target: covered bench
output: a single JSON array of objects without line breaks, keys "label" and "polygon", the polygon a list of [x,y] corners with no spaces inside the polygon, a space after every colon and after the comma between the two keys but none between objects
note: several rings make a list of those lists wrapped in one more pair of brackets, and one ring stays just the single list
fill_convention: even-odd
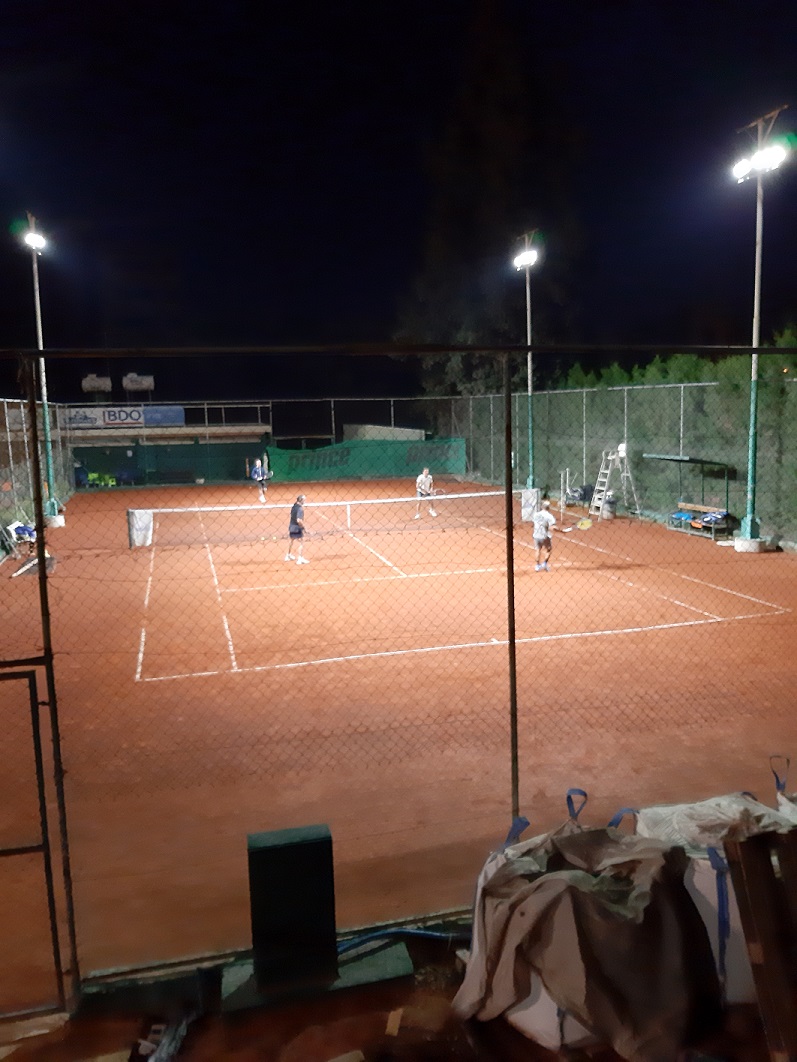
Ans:
[{"label": "covered bench", "polygon": [[719,537],[727,537],[732,534],[734,521],[727,509],[692,502],[679,501],[677,510],[670,515],[668,525],[672,529],[692,534],[709,535],[714,541]]}]

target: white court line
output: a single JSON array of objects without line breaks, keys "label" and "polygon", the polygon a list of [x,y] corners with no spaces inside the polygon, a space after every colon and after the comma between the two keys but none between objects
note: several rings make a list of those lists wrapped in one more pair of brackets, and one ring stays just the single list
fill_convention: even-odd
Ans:
[{"label": "white court line", "polygon": [[[791,608],[749,595],[722,585],[714,584],[700,578],[688,575],[682,572],[657,565],[645,564],[652,571],[659,571],[730,595],[775,609],[780,614],[792,611]],[[572,544],[603,553],[637,564],[644,563],[625,555],[591,546],[586,543],[574,540]]]},{"label": "white court line", "polygon": [[[155,551],[155,547],[153,546],[150,553],[150,558],[149,569],[143,605],[145,614],[148,610],[153,582]],[[143,668],[144,653],[146,638],[146,621],[141,629],[135,677],[135,681],[140,681]],[[155,526],[157,529],[157,520]]]},{"label": "white court line", "polygon": [[[509,644],[506,639],[430,646],[321,658],[268,665],[260,665],[239,669],[239,673],[290,670],[316,666],[427,654],[443,653],[469,649],[505,647]],[[518,645],[632,634],[734,622],[768,616],[768,613],[754,613],[729,618],[689,620],[652,625],[594,631],[539,635],[515,639]],[[205,677],[229,674],[229,671],[203,671],[203,672],[166,675],[141,680],[146,682],[167,681],[184,678]]]},{"label": "white court line", "polygon": [[391,562],[377,551],[368,545],[359,538],[354,533],[350,532],[349,537],[370,552],[389,567],[398,572],[401,577],[406,577],[407,573]]},{"label": "white court line", "polygon": [[148,608],[153,580],[155,550],[153,546],[151,551],[148,577],[145,594],[144,605],[145,610]]},{"label": "white court line", "polygon": [[[761,604],[772,611],[751,613],[728,617],[714,617],[709,613],[703,613],[708,618],[651,625],[597,631],[542,635],[516,639],[516,645],[583,638],[602,637],[743,621],[788,613],[791,609],[720,586],[658,566],[657,570]],[[237,668],[239,673],[294,669],[346,662],[431,653],[440,653],[472,648],[507,646],[507,640],[491,639],[487,641],[379,652],[270,665],[260,665],[249,668]],[[140,680],[145,682],[168,681],[184,678],[212,677],[230,672],[215,670],[159,676]],[[406,578],[424,578],[458,574],[507,571],[503,568],[471,569],[452,572],[416,573]],[[355,582],[392,581],[400,577],[387,575],[350,580],[328,580],[306,585],[337,585]],[[571,543],[633,563],[640,563],[633,558],[571,539]],[[294,588],[297,584],[293,583],[250,589],[255,591],[263,589]],[[482,529],[503,539],[503,534],[485,526]],[[250,588],[230,589],[224,592],[248,592]],[[534,549],[528,544],[516,539],[517,544]],[[671,599],[666,599],[684,607],[692,607]]]},{"label": "white court line", "polygon": [[623,579],[616,575],[597,570],[595,574],[651,595],[657,598],[684,608],[715,620],[719,620],[724,618],[713,613],[698,608],[687,603],[660,593],[627,579]]},{"label": "white court line", "polygon": [[706,582],[706,581],[681,573],[676,573],[682,578],[688,581],[695,582],[708,587],[731,594],[732,595],[756,603],[779,609],[782,612],[792,612],[791,608],[784,606],[775,604],[759,598],[725,587]]},{"label": "white court line", "polygon": [[[220,610],[233,672],[238,670],[238,668],[233,643],[225,610],[223,604],[219,583],[209,543],[206,540],[205,548],[210,566],[215,590]],[[200,522],[204,528],[202,518],[200,515]]]},{"label": "white court line", "polygon": [[[403,572],[399,567],[391,562],[384,556],[361,540],[354,532],[348,530],[346,536],[371,553],[383,563],[395,571],[401,576],[406,576],[407,573]],[[325,513],[321,512],[316,514],[329,523],[333,522]]]},{"label": "white court line", "polygon": [[146,629],[142,626],[140,637],[139,649],[136,668],[135,681],[141,681],[143,666],[144,653],[146,637]]},{"label": "white court line", "polygon": [[[774,609],[779,614],[792,611],[791,608],[749,595],[718,584],[714,584],[702,579],[658,565],[644,564],[652,571],[658,571],[746,600]],[[568,544],[579,546],[583,548],[635,564],[640,565],[644,563],[632,557],[610,550],[592,545],[577,539],[570,539]],[[504,536],[487,528],[482,528],[503,538]],[[520,545],[528,545],[521,541]]]},{"label": "white court line", "polygon": [[[303,581],[300,586],[310,588],[324,586],[352,585],[354,583],[365,583],[399,581],[405,579],[416,579],[437,578],[449,576],[506,572],[506,567],[500,568],[489,567],[485,568],[441,571],[418,573],[402,573],[398,575],[382,575],[323,580],[317,580],[310,582]],[[295,589],[297,585],[294,581],[287,583],[281,583],[250,587],[236,587],[223,589],[222,593],[244,593],[269,591],[279,589]]]}]

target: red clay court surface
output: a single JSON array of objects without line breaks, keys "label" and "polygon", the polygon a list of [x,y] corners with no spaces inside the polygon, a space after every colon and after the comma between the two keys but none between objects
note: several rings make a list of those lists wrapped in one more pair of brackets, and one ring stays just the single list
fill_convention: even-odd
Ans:
[{"label": "red clay court surface", "polygon": [[[83,493],[69,501],[66,527],[50,532],[48,548],[58,559],[49,585],[80,960],[84,972],[248,947],[246,833],[318,822],[330,824],[335,848],[338,925],[347,927],[468,905],[482,860],[504,838],[511,816],[506,558],[503,498],[477,501],[466,519],[462,509],[415,521],[412,501],[390,531],[352,529],[306,539],[307,566],[285,562],[286,537],[273,538],[267,514],[244,514],[229,529],[197,515],[192,545],[176,544],[188,530],[178,522],[157,524],[153,548],[128,549],[127,508],[256,504],[252,488],[221,486]],[[530,530],[515,507],[515,579],[521,810],[537,831],[563,819],[565,789],[579,785],[591,794],[582,821],[602,825],[619,806],[697,799],[744,788],[774,802],[768,756],[797,749],[793,705],[797,557],[784,553],[748,555],[654,525],[617,519],[555,538],[552,572],[534,572]],[[1,927],[20,987],[0,989],[0,1010],[48,994],[46,924],[36,858],[0,861],[5,907]],[[0,846],[30,844],[36,833],[27,701],[20,682],[0,682],[3,715]],[[10,578],[15,563],[0,567],[5,613],[0,648],[4,660],[33,655],[41,646],[36,578]],[[330,530],[323,500],[408,496],[406,482],[307,485],[307,528]],[[268,503],[293,501],[297,487],[271,484]]]}]

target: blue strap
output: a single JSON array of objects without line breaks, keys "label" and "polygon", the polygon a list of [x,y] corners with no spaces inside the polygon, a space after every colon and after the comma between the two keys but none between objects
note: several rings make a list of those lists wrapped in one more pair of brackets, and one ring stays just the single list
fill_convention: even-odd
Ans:
[{"label": "blue strap", "polygon": [[728,877],[729,867],[720,851],[715,847],[708,847],[707,852],[710,864],[716,876],[718,922],[718,971],[721,985],[724,995],[726,976],[726,955],[727,945],[730,935],[730,918],[728,884]]},{"label": "blue strap", "polygon": [[[770,767],[775,780],[776,793],[785,793],[786,789],[788,773],[790,765],[790,758],[786,756],[776,754],[769,757]],[[774,765],[775,761],[783,761],[785,765],[782,777],[779,774]]]},{"label": "blue strap", "polygon": [[559,1043],[560,1049],[566,1046],[565,1041],[565,1021],[567,1017],[567,1011],[557,1006],[557,1018],[559,1037]]},{"label": "blue strap", "polygon": [[505,841],[502,846],[501,851],[514,844],[519,840],[521,835],[530,824],[528,819],[523,816],[514,817]]},{"label": "blue strap", "polygon": [[[572,788],[567,791],[566,799],[568,811],[571,817],[575,822],[586,804],[588,799],[586,791],[578,788]],[[583,799],[577,810],[572,796],[581,796]]]},{"label": "blue strap", "polygon": [[610,827],[618,827],[626,814],[634,816],[638,815],[639,809],[631,807],[623,807],[616,812],[607,825]]}]

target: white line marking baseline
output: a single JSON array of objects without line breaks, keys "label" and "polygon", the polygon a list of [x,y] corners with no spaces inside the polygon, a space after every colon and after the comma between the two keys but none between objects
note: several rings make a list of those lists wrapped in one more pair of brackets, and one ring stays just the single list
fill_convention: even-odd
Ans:
[{"label": "white line marking baseline", "polygon": [[[328,657],[304,661],[295,661],[270,665],[258,665],[247,668],[239,668],[238,673],[290,670],[316,666],[426,654],[442,653],[468,649],[507,647],[507,639],[430,646]],[[540,635],[516,639],[518,645],[632,634],[741,621],[769,615],[768,613],[755,613],[721,619],[688,620],[654,625],[592,631]],[[167,675],[141,679],[146,682],[169,681],[178,679],[226,675],[231,673],[225,670]]]},{"label": "white line marking baseline", "polygon": [[[541,635],[517,639],[517,645],[611,636],[743,621],[790,613],[791,609],[687,574],[659,566],[645,565],[650,569],[763,606],[770,611],[723,617],[707,612],[623,578],[615,573],[595,569],[595,573],[697,613],[706,618],[635,627]],[[508,642],[504,639],[381,651],[241,668],[237,664],[228,622],[222,603],[223,593],[243,593],[296,588],[296,581],[252,587],[221,588],[210,549],[206,543],[207,551],[234,671],[240,673],[286,670],[348,662],[450,652],[457,650],[506,646]],[[394,581],[408,579],[425,579],[474,574],[505,573],[506,567],[492,567],[416,573],[405,573],[351,533],[350,537],[375,555],[398,574],[391,574],[315,581],[301,584],[306,587]],[[152,682],[230,674],[230,670],[213,670],[142,678],[143,660],[146,632],[142,627],[135,681]],[[568,540],[572,544],[632,564],[639,563],[634,558],[577,540]],[[145,609],[149,605],[154,566],[154,549],[145,599]],[[516,538],[514,545],[533,550],[532,545]],[[484,530],[503,539],[502,534],[484,526]],[[570,566],[565,562],[558,566]]]}]

